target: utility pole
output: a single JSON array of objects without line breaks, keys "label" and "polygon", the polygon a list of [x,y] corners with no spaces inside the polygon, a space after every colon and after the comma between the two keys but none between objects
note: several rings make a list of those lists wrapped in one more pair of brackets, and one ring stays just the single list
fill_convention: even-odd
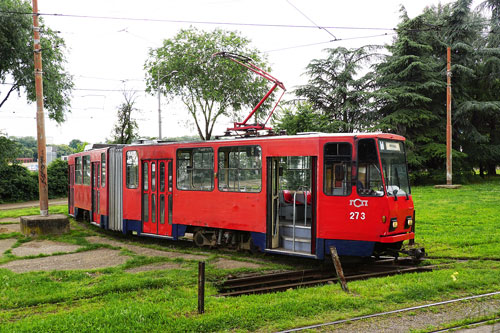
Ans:
[{"label": "utility pole", "polygon": [[42,61],[40,37],[38,6],[37,0],[33,0],[33,21],[34,43],[34,59],[35,79],[36,101],[37,111],[36,115],[37,125],[38,161],[39,185],[40,216],[48,216],[48,188],[47,179],[46,156],[46,142],[44,116],[43,93],[43,82]]},{"label": "utility pole", "polygon": [[451,116],[451,74],[452,76],[451,69],[451,49],[449,46],[447,49],[447,126],[446,124],[447,131],[446,136],[447,140],[446,145],[446,177],[447,185],[452,185],[452,139]]}]

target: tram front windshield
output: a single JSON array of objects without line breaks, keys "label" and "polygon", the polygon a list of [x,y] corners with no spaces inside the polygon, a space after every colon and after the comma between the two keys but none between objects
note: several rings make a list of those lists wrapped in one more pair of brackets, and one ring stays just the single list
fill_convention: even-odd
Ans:
[{"label": "tram front windshield", "polygon": [[405,196],[410,194],[410,190],[404,143],[400,141],[379,140],[380,155],[381,159],[387,194],[397,196]]}]

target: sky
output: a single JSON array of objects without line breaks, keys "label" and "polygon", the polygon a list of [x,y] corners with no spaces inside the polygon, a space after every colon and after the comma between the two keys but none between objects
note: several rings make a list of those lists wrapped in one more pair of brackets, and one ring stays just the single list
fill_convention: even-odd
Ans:
[{"label": "sky", "polygon": [[[158,97],[145,92],[145,72],[143,68],[150,49],[159,47],[164,39],[172,38],[180,29],[192,26],[208,31],[218,28],[238,31],[252,41],[251,45],[266,54],[272,69],[271,74],[283,82],[287,89],[284,99],[293,99],[292,88],[307,82],[307,77],[303,75],[306,66],[312,60],[326,57],[325,48],[341,47],[354,48],[369,44],[383,45],[391,42],[395,34],[390,29],[395,28],[399,22],[400,6],[404,5],[410,17],[415,17],[427,6],[440,3],[433,0],[386,0],[382,1],[364,0],[337,1],[333,0],[164,0],[90,0],[82,1],[52,0],[38,0],[39,12],[87,16],[83,17],[43,16],[45,23],[64,38],[68,47],[66,52],[67,60],[66,69],[74,78],[75,89],[72,93],[71,112],[66,114],[66,121],[60,125],[46,118],[46,135],[48,144],[67,144],[73,139],[94,143],[104,142],[111,137],[112,128],[117,118],[117,108],[123,101],[123,90],[136,90],[136,116],[140,136],[147,137],[158,136]],[[11,136],[36,136],[36,105],[27,103],[22,92],[21,97],[11,97],[0,110],[0,131]],[[183,104],[177,100],[169,101],[162,96],[161,101],[163,138],[196,134]],[[222,134],[225,128],[231,125],[231,119],[223,119],[213,133]],[[289,26],[321,26],[329,29],[291,27]],[[286,25],[289,27],[272,27],[259,25]]]}]

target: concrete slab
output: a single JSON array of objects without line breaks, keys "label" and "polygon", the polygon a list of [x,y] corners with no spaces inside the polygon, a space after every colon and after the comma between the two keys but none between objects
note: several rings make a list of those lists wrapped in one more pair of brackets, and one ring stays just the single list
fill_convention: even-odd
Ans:
[{"label": "concrete slab", "polygon": [[27,256],[33,256],[41,254],[51,254],[61,252],[73,252],[81,248],[81,246],[77,245],[59,242],[50,241],[46,240],[40,241],[35,240],[30,242],[24,243],[20,246],[12,250],[13,254],[20,257]]},{"label": "concrete slab", "polygon": [[20,228],[19,224],[0,224],[0,233],[7,233],[20,232]]},{"label": "concrete slab", "polygon": [[150,271],[161,270],[182,269],[182,265],[178,263],[154,263],[156,264],[152,264],[140,266],[132,268],[125,270],[126,272],[131,273],[136,273]]},{"label": "concrete slab", "polygon": [[434,188],[441,189],[458,189],[462,187],[462,185],[457,184],[455,185],[435,185]]},{"label": "concrete slab", "polygon": [[216,268],[221,269],[229,269],[248,268],[260,268],[263,266],[262,265],[255,263],[249,262],[239,261],[228,259],[220,258],[222,259],[219,259],[213,264]]},{"label": "concrete slab", "polygon": [[2,239],[4,240],[0,240],[0,256],[2,256],[4,252],[10,249],[17,241],[16,239]]},{"label": "concrete slab", "polygon": [[4,222],[15,223],[20,223],[20,217],[14,218],[8,217],[6,218],[0,218],[0,223],[6,223]]},{"label": "concrete slab", "polygon": [[158,250],[139,246],[102,237],[95,236],[85,238],[91,243],[106,244],[113,246],[122,247],[134,252],[139,255],[148,256],[156,256],[170,258],[174,259],[176,258],[180,258],[188,260],[206,260],[208,256],[182,253],[178,252]]},{"label": "concrete slab", "polygon": [[21,273],[35,271],[70,270],[83,270],[96,269],[116,266],[124,263],[131,257],[120,254],[120,251],[108,249],[97,249],[97,250],[81,252],[77,253],[40,258],[12,261],[2,265],[0,265],[0,268],[5,268],[17,273]]},{"label": "concrete slab", "polygon": [[70,231],[69,219],[66,215],[58,214],[52,214],[54,215],[42,216],[38,215],[28,216],[22,216],[20,224],[22,233],[27,236],[34,237],[42,235],[55,235],[67,233]]}]

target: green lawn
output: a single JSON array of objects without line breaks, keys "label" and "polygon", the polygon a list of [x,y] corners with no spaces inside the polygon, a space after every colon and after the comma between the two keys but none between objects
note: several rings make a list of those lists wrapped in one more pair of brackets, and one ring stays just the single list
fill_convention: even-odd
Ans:
[{"label": "green lawn", "polygon": [[500,177],[491,181],[480,184],[465,185],[460,189],[436,189],[432,187],[416,187],[412,189],[416,212],[416,224],[417,242],[424,244],[429,256],[480,258],[495,258],[500,259]]},{"label": "green lawn", "polygon": [[[500,261],[484,260],[453,262],[444,269],[424,273],[387,277],[349,283],[350,294],[343,293],[337,284],[286,291],[281,293],[224,298],[213,297],[217,292],[211,282],[207,286],[206,313],[198,316],[196,291],[197,265],[195,261],[175,259],[183,268],[133,274],[123,271],[127,268],[155,261],[169,261],[164,258],[147,258],[135,255],[124,265],[113,268],[89,271],[43,272],[16,274],[0,268],[0,331],[71,331],[75,332],[90,331],[122,332],[137,331],[272,331],[347,318],[458,297],[500,290]],[[500,258],[500,242],[498,197],[500,190],[499,179],[485,183],[465,186],[459,190],[435,189],[431,187],[414,187],[413,191],[417,214],[417,242],[424,245],[431,256],[447,257]],[[207,263],[207,275],[209,282],[236,270],[220,270],[213,266],[214,260],[222,255],[243,260],[249,255],[210,251]],[[71,235],[53,239],[84,245],[84,250],[95,248],[85,240],[85,236],[102,232],[95,228],[85,228],[72,222],[75,229]],[[294,261],[269,263],[266,269],[290,267]],[[16,259],[6,253],[0,262]],[[180,245],[180,251],[194,251]],[[269,260],[265,255],[254,258]],[[19,244],[24,239],[17,234]]]}]

